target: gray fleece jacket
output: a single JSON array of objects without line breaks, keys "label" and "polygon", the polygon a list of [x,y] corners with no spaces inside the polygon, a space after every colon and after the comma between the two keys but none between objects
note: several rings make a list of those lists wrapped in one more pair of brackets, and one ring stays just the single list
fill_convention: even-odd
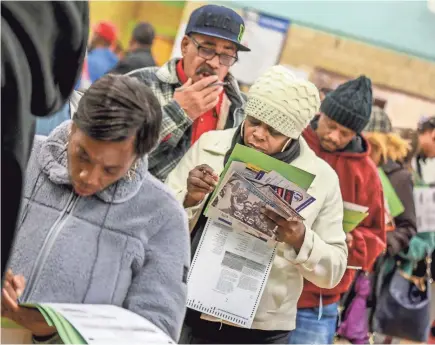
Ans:
[{"label": "gray fleece jacket", "polygon": [[123,179],[93,197],[80,197],[72,191],[67,168],[66,145],[68,128],[71,122],[67,121],[55,129],[49,137],[36,137],[28,167],[22,211],[18,224],[18,232],[9,264],[15,274],[23,274],[27,283],[22,302],[109,304],[121,306],[143,316],[171,336],[174,340],[178,340],[184,316],[187,291],[186,278],[190,261],[189,237],[185,212],[166,187],[147,172],[147,159],[141,161],[132,180]]}]

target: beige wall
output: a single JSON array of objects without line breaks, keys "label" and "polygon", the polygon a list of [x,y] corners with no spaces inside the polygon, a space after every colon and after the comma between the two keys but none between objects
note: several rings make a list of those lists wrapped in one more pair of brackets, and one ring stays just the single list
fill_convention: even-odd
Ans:
[{"label": "beige wall", "polygon": [[388,100],[385,109],[392,121],[394,127],[416,128],[418,120],[421,115],[435,114],[435,102],[431,102],[424,100],[408,96],[403,94],[384,91],[378,88],[374,87],[373,90],[376,97]]},{"label": "beige wall", "polygon": [[290,29],[286,44],[280,62],[295,66],[308,65],[325,69],[329,71],[352,77],[365,74],[371,78],[373,83],[391,88],[426,97],[435,101],[435,63],[426,61],[396,52],[366,44],[362,42],[347,39],[309,28],[296,25],[292,25]]},{"label": "beige wall", "polygon": [[[420,98],[416,96],[407,95],[400,91],[396,91],[378,86],[374,85],[373,88],[373,97],[382,100],[386,101],[385,110],[390,117],[394,127],[409,128],[416,128],[420,115],[435,114],[435,101]],[[313,82],[319,87],[328,87],[335,88],[339,85],[350,79],[350,77],[341,76],[332,74],[324,70],[313,70],[310,75]]]}]

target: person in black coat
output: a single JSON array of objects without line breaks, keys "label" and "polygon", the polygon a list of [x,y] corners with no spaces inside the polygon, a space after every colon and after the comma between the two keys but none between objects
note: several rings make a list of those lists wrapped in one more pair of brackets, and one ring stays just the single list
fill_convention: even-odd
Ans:
[{"label": "person in black coat", "polygon": [[385,111],[378,107],[373,106],[371,117],[364,134],[371,146],[371,157],[375,164],[384,171],[391,183],[391,184],[404,207],[404,212],[394,217],[394,230],[387,232],[387,251],[390,256],[394,256],[403,250],[408,248],[410,240],[417,232],[416,215],[413,192],[414,185],[412,175],[404,163],[407,157],[409,148],[408,143],[397,134],[393,133],[392,124]]},{"label": "person in black coat", "polygon": [[124,74],[137,69],[156,66],[156,64],[151,52],[151,49],[155,35],[154,29],[151,24],[142,22],[137,25],[133,31],[130,43],[129,53],[112,69],[111,73]]},{"label": "person in black coat", "polygon": [[1,1],[2,28],[1,33],[1,113],[2,151],[1,155],[2,175],[2,208],[1,240],[2,246],[1,264],[3,277],[13,240],[21,203],[23,179],[35,132],[35,116],[47,116],[60,110],[72,92],[81,71],[87,45],[89,28],[89,10],[87,1]]}]

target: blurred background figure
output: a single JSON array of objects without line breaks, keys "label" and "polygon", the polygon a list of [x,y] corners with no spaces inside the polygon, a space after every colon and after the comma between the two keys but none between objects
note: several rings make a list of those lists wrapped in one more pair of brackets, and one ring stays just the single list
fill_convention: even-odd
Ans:
[{"label": "blurred background figure", "polygon": [[404,165],[412,174],[414,176],[415,172],[413,167],[414,163],[413,164],[414,160],[417,155],[419,148],[418,138],[418,134],[415,130],[407,128],[397,129],[397,133],[401,136],[400,137],[406,141],[408,145],[408,149],[407,154],[403,161]]},{"label": "blurred background figure", "polygon": [[10,249],[13,241],[18,212],[21,204],[23,178],[32,144],[35,130],[35,116],[46,116],[60,110],[70,95],[81,71],[89,33],[89,10],[87,1],[50,1],[28,2],[2,1],[1,6],[2,27],[1,34],[1,79],[2,151],[1,155],[2,173],[2,199],[8,201],[2,203],[2,240],[2,254],[1,258],[2,274],[7,263]]},{"label": "blurred background figure", "polygon": [[319,89],[320,100],[323,101],[327,94],[331,92],[332,90],[333,92],[333,89],[325,87],[323,87]]},{"label": "blurred background figure", "polygon": [[116,54],[119,60],[122,60],[124,58],[125,54],[125,52],[122,44],[119,40],[115,42],[114,49],[113,49],[115,54]]},{"label": "blurred background figure", "polygon": [[128,54],[120,61],[118,63],[112,71],[114,73],[124,74],[137,69],[156,66],[156,63],[152,55],[151,49],[155,36],[155,32],[153,27],[150,23],[141,22],[134,28],[130,42]]},{"label": "blurred background figure", "polygon": [[393,231],[387,231],[387,254],[393,257],[403,250],[407,249],[411,239],[417,232],[415,207],[413,193],[413,182],[411,172],[405,167],[405,160],[407,156],[410,145],[396,133],[393,133],[393,128],[390,119],[385,111],[379,107],[373,106],[370,120],[365,130],[365,137],[371,145],[371,151],[370,155],[374,163],[383,170],[403,205],[404,211],[400,214],[394,217],[394,222],[395,226]]},{"label": "blurred background figure", "polygon": [[419,121],[418,126],[420,153],[423,158],[435,158],[435,115],[430,117],[424,117]]},{"label": "blurred background figure", "polygon": [[119,59],[113,49],[118,37],[117,30],[115,26],[111,22],[105,21],[101,21],[94,27],[90,44],[88,49],[87,62],[87,71],[89,75],[90,82],[93,83],[113,68],[117,63]]},{"label": "blurred background figure", "polygon": [[36,123],[36,132],[35,134],[39,135],[48,136],[57,126],[66,121],[72,118],[74,114],[77,109],[80,98],[82,97],[85,90],[83,88],[78,90],[74,90],[65,105],[57,112],[49,116],[41,118],[41,117],[37,118]]},{"label": "blurred background figure", "polygon": [[62,123],[70,118],[70,112],[69,114],[70,109],[68,101],[59,111],[52,115],[44,118],[38,118],[36,122],[36,133],[34,134],[48,136],[52,130]]}]

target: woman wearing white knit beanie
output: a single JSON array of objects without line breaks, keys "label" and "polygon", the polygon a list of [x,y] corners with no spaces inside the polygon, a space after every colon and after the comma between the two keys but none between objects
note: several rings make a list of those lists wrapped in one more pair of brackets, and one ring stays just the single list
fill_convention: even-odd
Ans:
[{"label": "woman wearing white knit beanie", "polygon": [[194,254],[207,219],[202,215],[204,207],[236,143],[248,146],[280,160],[316,175],[308,192],[317,200],[301,212],[305,222],[287,221],[266,210],[266,215],[277,223],[279,244],[275,260],[251,329],[240,328],[221,323],[219,319],[188,309],[181,337],[180,343],[287,343],[289,334],[295,327],[297,303],[302,291],[304,278],[312,282],[320,288],[332,288],[339,283],[346,268],[347,260],[347,248],[342,224],[343,216],[343,205],[337,176],[330,166],[316,156],[300,135],[319,109],[320,103],[318,90],[312,83],[298,79],[283,66],[274,66],[266,71],[251,87],[245,110],[246,119],[239,128],[206,133],[195,143],[168,177],[166,182],[174,191],[178,200],[183,204],[188,215],[193,238],[192,249]]}]

